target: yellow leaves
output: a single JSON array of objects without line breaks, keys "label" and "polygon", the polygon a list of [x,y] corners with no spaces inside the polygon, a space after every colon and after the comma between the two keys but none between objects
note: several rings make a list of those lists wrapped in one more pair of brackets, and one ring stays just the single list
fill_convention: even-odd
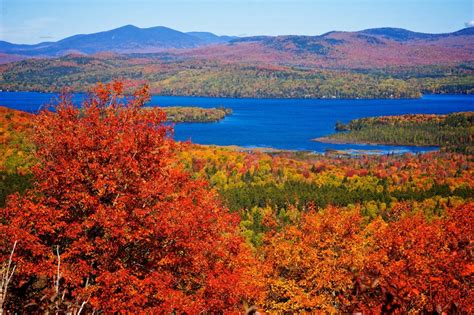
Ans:
[{"label": "yellow leaves", "polygon": [[376,191],[378,192],[382,192],[383,190],[383,186],[379,185],[378,186],[379,179],[375,177],[368,175],[370,176],[360,176],[356,175],[349,178],[348,179],[349,184],[350,186],[350,190],[366,190],[374,192]]},{"label": "yellow leaves", "polygon": [[283,311],[302,311],[316,307],[324,302],[320,298],[310,295],[302,289],[301,283],[297,283],[295,280],[281,278],[270,279],[269,288],[269,295],[280,299],[266,300],[265,309],[272,312]]},{"label": "yellow leaves", "polygon": [[317,213],[311,211],[303,216],[300,224],[284,228],[281,232],[270,238],[264,248],[265,260],[272,267],[267,275],[268,290],[266,304],[270,311],[284,311],[288,309],[300,311],[305,310],[320,310],[326,312],[335,312],[334,305],[340,304],[340,297],[334,293],[342,294],[351,292],[353,272],[361,268],[363,263],[364,247],[364,238],[359,237],[357,233],[361,229],[362,224],[359,214],[359,209],[345,210],[330,207]]},{"label": "yellow leaves", "polygon": [[219,170],[210,178],[210,182],[211,184],[216,186],[225,188],[225,187],[227,183],[227,178],[228,178],[225,172],[221,170]]}]

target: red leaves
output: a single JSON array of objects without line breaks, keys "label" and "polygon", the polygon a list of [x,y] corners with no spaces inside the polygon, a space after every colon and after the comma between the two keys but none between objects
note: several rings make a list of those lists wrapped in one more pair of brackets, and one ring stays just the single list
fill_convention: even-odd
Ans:
[{"label": "red leaves", "polygon": [[238,233],[236,218],[220,206],[213,192],[208,191],[204,183],[193,180],[178,165],[175,155],[179,148],[170,137],[171,129],[163,125],[165,115],[160,111],[142,112],[141,107],[149,97],[147,87],[138,88],[130,99],[123,99],[123,85],[119,82],[105,85],[99,83],[80,109],[73,106],[67,97],[63,97],[55,112],[43,112],[37,116],[34,139],[39,163],[33,170],[39,184],[24,198],[13,198],[5,210],[8,214],[2,230],[11,240],[19,239],[18,278],[27,279],[43,271],[50,277],[55,269],[55,260],[51,249],[59,246],[61,253],[63,281],[73,295],[85,290],[85,279],[90,279],[88,290],[92,295],[88,308],[109,312],[178,311],[191,313],[215,310],[235,310],[241,301],[257,294],[247,289],[247,283],[253,283],[246,256],[251,256]]},{"label": "red leaves", "polygon": [[288,311],[318,310],[326,312],[377,312],[397,308],[401,313],[439,311],[451,313],[457,311],[472,312],[474,304],[471,281],[473,269],[472,261],[473,217],[473,203],[468,203],[461,207],[449,209],[447,216],[429,221],[421,213],[413,214],[410,206],[400,207],[398,215],[387,223],[378,218],[369,224],[361,217],[358,209],[343,209],[331,207],[318,213],[310,212],[303,215],[299,224],[287,226],[280,233],[268,233],[263,252],[265,256],[265,306],[269,311]]},{"label": "red leaves", "polygon": [[[464,272],[472,261],[472,247],[471,242],[474,237],[472,228],[473,216],[472,211],[473,205],[469,203],[459,208],[450,209],[447,217],[429,222],[420,214],[402,216],[399,220],[375,232],[375,251],[371,254],[372,258],[366,266],[366,273],[380,280],[380,287],[391,294],[404,312],[417,311],[434,311],[440,304],[443,311],[454,312],[453,305],[459,310],[471,312],[474,302],[471,294],[470,281]],[[385,297],[381,296],[381,302],[384,303]]]}]

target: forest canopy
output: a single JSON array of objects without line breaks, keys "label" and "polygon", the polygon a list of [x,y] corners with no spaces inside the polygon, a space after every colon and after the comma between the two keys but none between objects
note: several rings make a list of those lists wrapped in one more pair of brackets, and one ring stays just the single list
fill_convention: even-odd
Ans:
[{"label": "forest canopy", "polygon": [[352,120],[348,124],[336,123],[335,129],[338,131],[343,131],[324,138],[314,139],[317,141],[363,143],[371,143],[401,145],[439,146],[444,150],[462,152],[472,154],[474,147],[474,112],[467,112],[465,113],[454,113],[446,115],[418,114],[410,114],[398,116],[385,116]]},{"label": "forest canopy", "polygon": [[116,78],[137,83],[148,82],[152,94],[183,96],[274,98],[362,98],[366,99],[385,98],[419,98],[424,93],[455,93],[472,94],[474,89],[472,68],[464,65],[411,67],[392,67],[374,70],[356,69],[337,69],[265,63],[247,63],[194,60],[179,60],[165,61],[160,58],[151,56],[126,56],[106,57],[69,55],[60,58],[44,59],[31,59],[0,66],[0,89],[7,91],[21,90],[26,91],[58,92],[65,87],[77,92],[83,92],[92,88],[97,81],[108,82]]}]

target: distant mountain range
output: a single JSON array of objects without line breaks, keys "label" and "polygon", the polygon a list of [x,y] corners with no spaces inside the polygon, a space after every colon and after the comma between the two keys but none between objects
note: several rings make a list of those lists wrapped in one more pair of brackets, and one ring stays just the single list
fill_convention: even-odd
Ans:
[{"label": "distant mountain range", "polygon": [[139,83],[147,82],[153,94],[225,97],[362,98],[407,98],[418,97],[424,93],[474,93],[474,28],[466,28],[453,33],[439,34],[420,33],[398,28],[380,28],[351,32],[334,31],[316,36],[293,35],[240,37],[222,36],[204,32],[193,32],[185,33],[164,27],[139,28],[129,25],[112,30],[88,35],[77,35],[55,42],[47,42],[34,45],[18,45],[0,41],[0,90],[58,91],[65,87],[78,91],[87,91],[97,82],[107,82],[117,79]]},{"label": "distant mountain range", "polygon": [[405,66],[443,65],[450,65],[468,62],[474,62],[474,28],[467,28],[456,32],[443,34],[431,34],[419,33],[397,28],[378,28],[352,32],[333,31],[319,36],[260,36],[237,38],[223,44],[210,47],[200,47],[177,52],[175,54],[193,58],[224,61],[241,61],[259,63],[287,65],[313,68],[350,69],[368,69]]},{"label": "distant mountain range", "polygon": [[[180,50],[177,54],[188,56],[248,59],[252,61],[267,61],[269,54],[284,61],[290,59],[289,54],[312,64],[332,59],[367,57],[375,62],[380,58],[385,59],[394,55],[411,55],[416,59],[420,57],[429,59],[436,55],[441,59],[439,55],[452,56],[456,59],[473,59],[474,47],[474,28],[467,28],[456,32],[443,34],[432,34],[420,33],[398,28],[379,28],[363,30],[358,32],[341,32],[335,31],[317,36],[262,36],[246,37],[220,36],[207,32],[182,32],[161,26],[146,28],[140,28],[130,24],[116,29],[97,33],[76,35],[54,42],[45,42],[33,45],[14,44],[0,40],[0,57],[4,62],[32,57],[55,57],[74,53],[85,54],[92,54],[107,52],[123,54],[138,53],[156,53]],[[385,53],[390,50],[388,57]]]},{"label": "distant mountain range", "polygon": [[405,29],[395,28],[380,28],[370,29],[364,30],[358,33],[370,35],[381,36],[385,38],[401,42],[404,42],[412,40],[432,40],[444,38],[454,36],[470,36],[474,35],[474,28],[470,27],[451,33],[434,34],[414,32]]},{"label": "distant mountain range", "polygon": [[190,48],[220,43],[225,43],[235,38],[228,36],[218,36],[214,34],[206,32],[193,32],[185,33],[161,26],[146,28],[141,28],[131,25],[127,25],[122,27],[107,31],[97,33],[76,35],[54,42],[44,42],[33,45],[14,44],[0,40],[0,53],[13,54],[27,56],[59,56],[73,53],[92,54],[103,52],[126,53],[134,53],[138,52],[143,53],[157,52],[170,49],[177,49]]}]

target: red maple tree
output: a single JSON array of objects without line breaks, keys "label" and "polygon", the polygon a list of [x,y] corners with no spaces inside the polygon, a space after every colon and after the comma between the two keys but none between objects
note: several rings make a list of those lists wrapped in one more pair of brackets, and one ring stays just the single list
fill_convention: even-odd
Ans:
[{"label": "red maple tree", "polygon": [[391,312],[395,311],[403,313],[417,312],[458,313],[472,313],[474,302],[471,279],[474,272],[472,256],[472,241],[474,237],[473,226],[474,219],[473,204],[468,202],[462,206],[448,209],[446,215],[440,218],[434,218],[430,222],[420,213],[409,215],[409,207],[402,204],[401,209],[396,210],[403,214],[399,220],[383,226],[377,226],[377,230],[373,232],[375,243],[368,258],[363,271],[368,289],[364,293],[369,304],[379,304],[383,305],[382,311]]},{"label": "red maple tree", "polygon": [[62,97],[54,111],[43,111],[36,118],[34,139],[38,164],[33,171],[38,184],[24,196],[13,196],[2,211],[1,234],[6,235],[1,244],[2,254],[5,258],[14,241],[18,241],[14,259],[17,267],[7,308],[20,311],[80,309],[110,312],[123,311],[169,311],[195,313],[214,310],[234,311],[246,300],[252,300],[256,293],[256,267],[237,229],[237,217],[223,208],[205,182],[193,179],[178,165],[175,155],[180,146],[171,137],[172,128],[164,125],[165,115],[162,111],[142,111],[142,107],[149,97],[147,86],[137,89],[131,97],[123,97],[123,86],[119,81],[107,85],[99,84],[79,108],[73,105],[69,97]]}]

